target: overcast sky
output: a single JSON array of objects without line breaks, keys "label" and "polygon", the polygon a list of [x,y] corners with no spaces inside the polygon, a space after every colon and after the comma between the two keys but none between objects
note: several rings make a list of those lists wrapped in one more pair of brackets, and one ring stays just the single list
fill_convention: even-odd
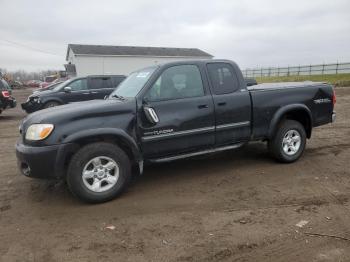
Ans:
[{"label": "overcast sky", "polygon": [[291,0],[287,1],[277,0],[251,0],[247,1],[221,0],[202,1],[179,0],[174,1],[156,0],[103,1],[71,0],[50,1],[46,0],[0,0],[0,68],[33,70],[44,69],[63,69],[66,51],[68,43],[85,44],[181,47],[197,47],[219,58],[233,59],[243,68],[249,67],[291,65],[343,61],[350,62],[350,0]]}]

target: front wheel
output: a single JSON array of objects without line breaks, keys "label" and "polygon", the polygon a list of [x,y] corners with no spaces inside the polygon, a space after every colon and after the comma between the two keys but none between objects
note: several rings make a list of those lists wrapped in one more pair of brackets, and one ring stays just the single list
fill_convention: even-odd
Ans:
[{"label": "front wheel", "polygon": [[306,142],[306,134],[304,126],[300,122],[293,120],[284,120],[280,125],[274,136],[268,143],[269,150],[273,157],[274,157],[279,161],[283,162],[288,163],[294,162],[300,158],[305,148]]},{"label": "front wheel", "polygon": [[84,201],[92,203],[99,203],[108,201],[118,196],[126,188],[130,181],[131,175],[131,167],[129,159],[125,152],[116,145],[110,143],[98,142],[83,147],[73,156],[68,167],[67,182],[70,191],[79,198]]},{"label": "front wheel", "polygon": [[45,109],[48,108],[55,107],[60,105],[61,104],[55,101],[50,101],[46,103],[43,108]]}]

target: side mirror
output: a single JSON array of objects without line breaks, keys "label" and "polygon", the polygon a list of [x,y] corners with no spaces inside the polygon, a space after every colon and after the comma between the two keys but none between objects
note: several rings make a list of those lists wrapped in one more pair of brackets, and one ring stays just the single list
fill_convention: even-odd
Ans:
[{"label": "side mirror", "polygon": [[154,109],[151,107],[144,105],[143,108],[145,115],[148,121],[152,123],[153,124],[155,124],[159,122],[159,119]]},{"label": "side mirror", "polygon": [[104,98],[104,100],[107,100],[109,96],[110,95],[105,95]]},{"label": "side mirror", "polygon": [[63,91],[64,89],[64,92],[69,93],[72,91],[72,88],[68,86],[64,87]]}]

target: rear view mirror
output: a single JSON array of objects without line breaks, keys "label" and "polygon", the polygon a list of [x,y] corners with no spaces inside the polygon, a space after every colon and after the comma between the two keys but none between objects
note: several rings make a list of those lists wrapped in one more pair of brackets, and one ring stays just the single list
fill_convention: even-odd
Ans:
[{"label": "rear view mirror", "polygon": [[63,91],[64,89],[64,92],[69,93],[72,91],[72,88],[68,86],[64,87]]},{"label": "rear view mirror", "polygon": [[143,106],[144,112],[146,116],[147,120],[153,124],[155,124],[159,122],[159,119],[154,109],[148,106],[144,106],[144,108]]}]

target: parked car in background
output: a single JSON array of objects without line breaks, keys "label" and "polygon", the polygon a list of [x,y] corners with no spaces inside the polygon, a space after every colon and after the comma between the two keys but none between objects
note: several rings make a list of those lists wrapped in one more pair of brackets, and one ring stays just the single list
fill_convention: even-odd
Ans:
[{"label": "parked car in background", "polygon": [[25,85],[29,87],[33,87],[38,88],[42,82],[43,81],[37,80],[30,80],[26,82]]},{"label": "parked car in background", "polygon": [[52,87],[69,79],[68,77],[61,77],[63,78],[59,77],[61,78],[57,78],[53,81],[47,85],[43,86],[44,85],[40,85],[38,89],[34,90],[35,91],[43,91],[48,89],[52,89]]},{"label": "parked car in background", "polygon": [[65,81],[54,81],[54,82],[47,86],[43,88],[40,88],[33,90],[33,93],[37,92],[41,92],[46,90],[50,90],[54,88],[60,84],[64,82]]},{"label": "parked car in background", "polygon": [[42,83],[41,82],[39,86],[40,88],[44,88],[46,87],[55,81],[58,77],[57,75],[50,75],[52,76],[48,76],[44,77],[44,81]]},{"label": "parked car in background", "polygon": [[198,61],[182,61],[154,66],[131,73],[111,95],[107,100],[83,102],[35,113],[24,119],[20,126],[20,137],[16,146],[19,168],[24,175],[29,177],[65,179],[70,190],[81,199],[90,202],[101,202],[110,200],[119,195],[128,185],[133,175],[142,173],[144,162],[156,163],[165,162],[238,148],[251,141],[267,141],[270,154],[280,162],[289,163],[296,161],[302,156],[308,138],[310,138],[314,127],[324,125],[335,121],[334,107],[336,100],[333,88],[330,84],[309,82],[260,84],[248,88],[239,67],[233,62],[226,60],[202,60]]},{"label": "parked car in background", "polygon": [[3,110],[16,107],[16,99],[12,96],[12,92],[11,88],[7,82],[3,79],[0,79],[0,112],[1,114]]},{"label": "parked car in background", "polygon": [[39,92],[35,92],[29,96],[26,102],[21,105],[23,110],[29,113],[42,109],[75,102],[97,99],[103,99],[111,93],[126,77],[122,75],[110,75],[108,76],[104,75],[102,76],[93,76],[73,78],[57,85],[52,88]]},{"label": "parked car in background", "polygon": [[18,81],[13,81],[9,82],[9,84],[10,85],[12,89],[19,89],[23,88],[24,84],[22,82]]}]

